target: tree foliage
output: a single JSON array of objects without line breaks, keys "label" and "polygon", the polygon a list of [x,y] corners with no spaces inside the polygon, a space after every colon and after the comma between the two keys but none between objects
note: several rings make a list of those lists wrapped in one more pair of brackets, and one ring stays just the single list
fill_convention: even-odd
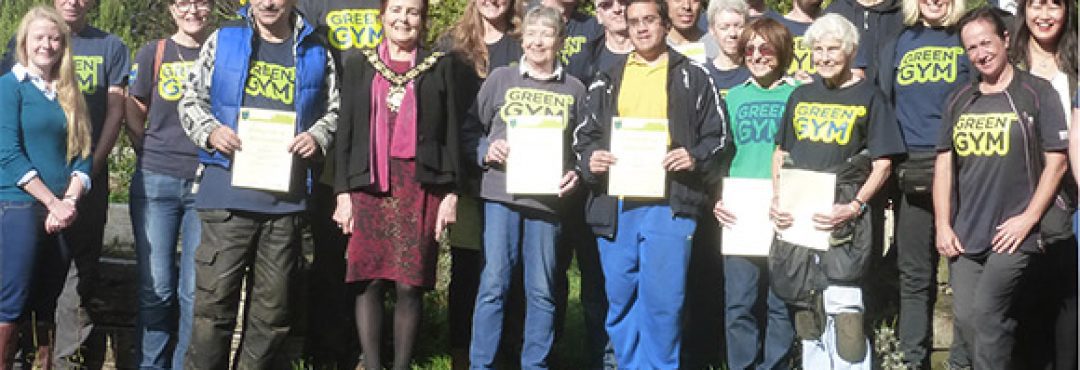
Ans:
[{"label": "tree foliage", "polygon": [[[89,17],[91,25],[119,36],[133,53],[141,46],[152,40],[165,37],[174,32],[175,27],[168,10],[169,0],[98,0],[96,5],[92,8]],[[15,34],[19,22],[28,9],[37,4],[52,4],[51,0],[0,0],[0,40],[8,40]],[[214,18],[219,20],[232,17],[239,5],[236,0],[217,0]],[[6,51],[6,41],[0,43],[0,50]]]}]

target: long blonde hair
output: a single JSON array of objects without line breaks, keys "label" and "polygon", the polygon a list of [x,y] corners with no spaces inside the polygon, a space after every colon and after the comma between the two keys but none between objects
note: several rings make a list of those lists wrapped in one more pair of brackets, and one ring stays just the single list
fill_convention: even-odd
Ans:
[{"label": "long blonde hair", "polygon": [[43,19],[53,22],[58,27],[61,34],[61,47],[62,53],[59,63],[52,66],[51,76],[55,76],[56,80],[55,86],[58,100],[67,120],[67,158],[71,159],[80,158],[87,158],[91,152],[91,129],[87,106],[83,95],[78,86],[72,54],[70,28],[53,8],[45,6],[35,6],[28,11],[19,24],[16,36],[17,43],[16,52],[18,62],[26,67],[30,62],[26,50],[26,44],[30,24],[36,20]]},{"label": "long blonde hair", "polygon": [[[449,32],[453,50],[461,54],[472,66],[479,76],[486,77],[490,61],[487,52],[487,46],[484,41],[484,20],[476,4],[477,0],[469,0],[461,16]],[[522,20],[524,0],[506,0],[510,2],[508,12],[502,16],[506,19],[507,28],[504,37],[508,36],[519,40]]]}]

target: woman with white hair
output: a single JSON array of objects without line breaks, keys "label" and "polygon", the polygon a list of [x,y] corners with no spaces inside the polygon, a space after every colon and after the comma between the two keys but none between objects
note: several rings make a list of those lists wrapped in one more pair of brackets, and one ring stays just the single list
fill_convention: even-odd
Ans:
[{"label": "woman with white hair", "polygon": [[[778,229],[786,229],[796,222],[813,222],[815,229],[831,231],[830,247],[824,252],[777,240],[770,253],[770,271],[774,292],[794,309],[796,333],[802,340],[802,362],[805,369],[870,369],[870,353],[863,329],[863,301],[860,286],[871,255],[873,235],[870,228],[869,201],[883,185],[889,173],[891,156],[905,152],[900,131],[891,107],[872,82],[853,74],[851,68],[858,46],[858,30],[840,15],[830,14],[817,19],[808,29],[803,40],[811,50],[814,66],[820,78],[795,90],[788,101],[777,135],[777,147],[773,159],[774,201],[769,213]],[[836,174],[835,201],[831,211],[813,215],[812,220],[794,219],[791,213],[780,207],[781,167]]]},{"label": "woman with white hair", "polygon": [[726,96],[727,90],[750,79],[750,73],[745,67],[739,63],[741,52],[738,48],[738,41],[744,27],[750,19],[749,12],[750,8],[745,0],[714,0],[709,3],[707,11],[707,17],[709,21],[709,31],[719,46],[719,54],[709,63],[705,63],[716,87],[720,91],[722,96]]},{"label": "woman with white hair", "polygon": [[[556,241],[560,232],[559,210],[563,203],[563,197],[575,188],[578,182],[570,149],[571,124],[581,119],[579,112],[584,103],[585,87],[574,77],[566,74],[557,56],[566,34],[559,11],[548,7],[539,7],[528,12],[523,21],[522,44],[524,55],[520,64],[496,68],[484,82],[463,128],[463,143],[466,160],[472,160],[482,171],[480,196],[484,201],[483,267],[474,311],[469,365],[474,369],[494,368],[502,333],[506,298],[516,265],[521,262],[527,304],[521,358],[521,369],[547,369],[554,341],[556,256]],[[540,112],[558,117],[563,133],[562,179],[552,178],[552,185],[559,185],[557,194],[515,194],[508,189],[507,160],[513,154],[509,136],[510,127],[530,119],[546,119],[527,112]]]},{"label": "woman with white hair", "polygon": [[[899,188],[895,238],[900,286],[899,340],[904,363],[914,368],[928,368],[931,332],[931,315],[936,289],[935,279],[939,257],[934,245],[933,208],[930,192],[944,103],[948,93],[970,79],[969,61],[960,45],[955,25],[966,9],[965,0],[902,0],[901,5],[905,27],[881,39],[889,40],[877,53],[877,83],[896,113],[907,150],[907,156],[896,165]],[[954,345],[950,353],[949,364],[959,367],[970,366],[962,345]]]}]

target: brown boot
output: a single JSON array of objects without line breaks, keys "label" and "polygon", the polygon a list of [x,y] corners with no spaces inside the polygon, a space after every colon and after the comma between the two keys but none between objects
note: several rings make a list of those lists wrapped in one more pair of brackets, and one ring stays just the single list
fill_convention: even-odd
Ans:
[{"label": "brown boot", "polygon": [[12,369],[16,346],[18,329],[18,325],[14,323],[0,323],[0,370],[5,370]]}]

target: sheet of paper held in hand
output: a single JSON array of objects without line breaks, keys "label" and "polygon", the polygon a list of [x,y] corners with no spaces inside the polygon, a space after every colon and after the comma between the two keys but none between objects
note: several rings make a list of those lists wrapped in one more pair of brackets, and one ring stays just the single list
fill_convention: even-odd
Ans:
[{"label": "sheet of paper held in hand", "polygon": [[289,144],[295,135],[295,112],[250,108],[241,108],[237,132],[242,144],[242,150],[234,153],[232,173],[232,186],[279,192],[289,192],[293,167],[293,154],[287,151]]},{"label": "sheet of paper held in hand", "polygon": [[564,154],[564,119],[559,116],[517,116],[509,120],[507,127],[507,139],[510,149],[506,165],[506,189],[508,194],[558,194],[560,182],[563,174]]},{"label": "sheet of paper held in hand", "polygon": [[756,256],[768,256],[774,236],[774,225],[769,217],[769,210],[772,199],[772,184],[771,179],[755,179],[726,177],[723,181],[722,199],[726,208],[736,215],[737,219],[735,224],[730,227],[722,227],[722,254],[727,255]]},{"label": "sheet of paper held in hand", "polygon": [[779,239],[795,244],[818,250],[827,250],[829,246],[830,231],[819,230],[815,228],[812,218],[815,213],[830,213],[834,202],[836,178],[835,174],[793,169],[780,169],[780,185],[779,208],[792,214],[793,222],[790,227],[779,232]]},{"label": "sheet of paper held in hand", "polygon": [[667,119],[651,119],[614,117],[612,123],[610,150],[615,158],[615,164],[609,168],[608,187],[608,195],[641,198],[661,198],[665,196],[666,178],[666,171],[663,167],[662,162],[668,150],[669,136]]}]

